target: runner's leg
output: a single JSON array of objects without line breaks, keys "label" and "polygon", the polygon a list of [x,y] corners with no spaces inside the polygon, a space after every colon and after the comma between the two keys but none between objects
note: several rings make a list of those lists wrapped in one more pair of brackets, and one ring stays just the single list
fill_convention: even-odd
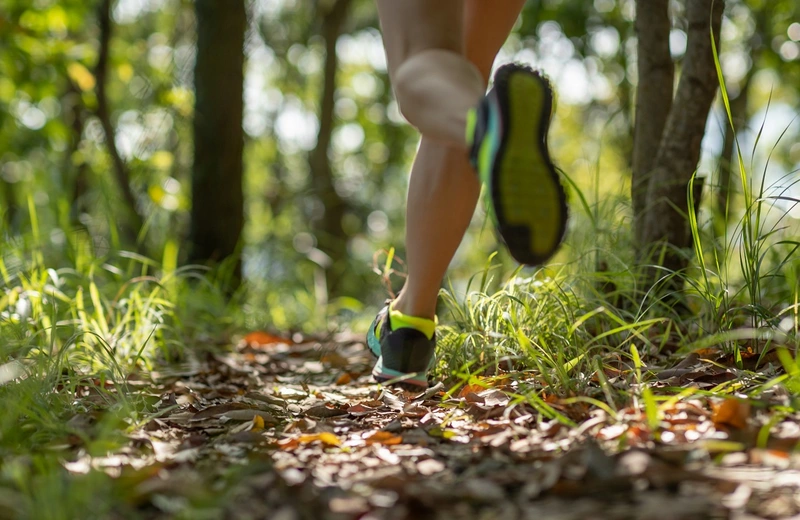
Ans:
[{"label": "runner's leg", "polygon": [[407,315],[430,318],[434,316],[441,282],[471,220],[480,191],[478,179],[468,160],[464,134],[467,111],[476,105],[484,93],[494,59],[519,15],[524,0],[506,0],[499,2],[475,0],[378,0],[389,67],[403,115],[422,132],[422,141],[412,169],[408,196],[406,241],[408,278],[393,308]]}]

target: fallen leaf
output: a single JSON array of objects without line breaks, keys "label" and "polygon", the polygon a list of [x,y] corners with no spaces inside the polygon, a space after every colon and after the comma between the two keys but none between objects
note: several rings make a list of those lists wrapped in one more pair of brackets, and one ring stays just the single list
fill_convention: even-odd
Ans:
[{"label": "fallen leaf", "polygon": [[337,436],[329,432],[322,432],[318,434],[315,434],[318,440],[327,445],[332,446],[341,446],[341,442]]},{"label": "fallen leaf", "polygon": [[253,420],[257,417],[263,422],[274,424],[278,421],[270,414],[266,412],[254,409],[242,409],[240,410],[232,410],[224,413],[221,417],[233,420],[245,421],[249,421]]},{"label": "fallen leaf", "polygon": [[479,395],[483,400],[486,405],[491,407],[500,406],[505,406],[510,402],[510,397],[505,393],[499,390],[495,389],[489,389],[480,393]]},{"label": "fallen leaf", "polygon": [[603,440],[612,440],[617,438],[623,435],[628,429],[628,425],[620,423],[617,423],[603,428],[597,433],[597,437]]},{"label": "fallen leaf", "polygon": [[311,407],[305,411],[305,415],[308,416],[320,418],[326,418],[338,416],[342,415],[346,415],[349,411],[343,409],[337,408],[328,404],[323,405],[319,405]]},{"label": "fallen leaf", "polygon": [[340,386],[345,385],[351,383],[353,378],[352,377],[349,373],[345,372],[344,371],[337,379],[335,383],[335,384]]},{"label": "fallen leaf", "polygon": [[375,408],[368,407],[361,403],[356,404],[347,409],[347,413],[356,417],[364,416],[376,412]]},{"label": "fallen leaf", "polygon": [[484,404],[484,398],[478,394],[474,392],[470,392],[463,396],[463,397],[467,403],[474,404]]},{"label": "fallen leaf", "polygon": [[285,344],[290,343],[290,340],[264,331],[256,331],[248,333],[242,340],[241,343],[252,348],[258,348],[274,344]]},{"label": "fallen leaf", "polygon": [[417,471],[424,476],[428,476],[443,471],[445,468],[445,464],[437,459],[426,459],[417,463]]},{"label": "fallen leaf", "polygon": [[477,394],[482,391],[486,390],[486,387],[480,385],[474,384],[470,384],[463,386],[458,395],[459,398],[466,398],[470,394]]},{"label": "fallen leaf", "polygon": [[265,423],[264,418],[260,415],[255,415],[253,418],[253,425],[250,431],[254,432],[258,432],[263,430],[265,427]]},{"label": "fallen leaf", "polygon": [[377,431],[372,433],[365,437],[366,444],[369,445],[375,444],[390,445],[394,445],[401,444],[403,441],[402,437],[399,436],[387,431]]},{"label": "fallen leaf", "polygon": [[321,362],[334,368],[342,369],[347,368],[351,364],[349,360],[345,357],[339,353],[335,351],[329,351],[321,356],[320,360]]},{"label": "fallen leaf", "polygon": [[691,353],[695,355],[699,358],[711,359],[713,360],[719,357],[721,353],[720,349],[716,347],[711,347],[707,348],[702,348],[695,351]]},{"label": "fallen leaf", "polygon": [[329,432],[320,432],[322,433],[309,434],[305,434],[295,438],[285,439],[278,441],[278,446],[284,450],[290,450],[294,449],[300,445],[308,444],[319,441],[328,446],[332,446],[337,447],[341,446],[341,442],[337,436]]},{"label": "fallen leaf", "polygon": [[742,429],[746,428],[749,420],[751,407],[749,401],[732,398],[728,398],[720,403],[713,406],[712,420],[715,426],[731,426],[738,429]]},{"label": "fallen leaf", "polygon": [[[240,403],[226,403],[228,404],[217,405],[206,408],[193,415],[190,420],[194,422],[206,419],[217,417],[234,410],[239,410],[246,409],[246,406]],[[252,419],[251,415],[247,420]]]}]

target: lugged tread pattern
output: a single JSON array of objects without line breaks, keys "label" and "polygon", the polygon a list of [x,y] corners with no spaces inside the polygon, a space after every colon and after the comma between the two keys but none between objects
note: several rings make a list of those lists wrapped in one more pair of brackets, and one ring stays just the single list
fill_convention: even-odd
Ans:
[{"label": "lugged tread pattern", "polygon": [[537,72],[519,64],[507,64],[497,71],[493,87],[488,95],[501,111],[501,133],[500,146],[495,156],[488,185],[495,219],[499,233],[514,258],[522,264],[540,265],[549,259],[556,251],[564,235],[568,216],[565,193],[549,154],[547,143],[547,135],[552,114],[553,96],[549,81]]}]

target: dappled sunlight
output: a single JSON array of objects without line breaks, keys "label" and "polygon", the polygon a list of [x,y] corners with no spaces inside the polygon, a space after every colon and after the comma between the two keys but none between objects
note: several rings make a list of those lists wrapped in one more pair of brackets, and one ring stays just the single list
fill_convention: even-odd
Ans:
[{"label": "dappled sunlight", "polygon": [[[786,518],[800,516],[800,241],[800,5],[796,1],[530,0],[503,23],[512,28],[492,67],[517,62],[545,74],[507,67],[484,97],[473,67],[444,45],[456,29],[455,3],[397,0],[452,14],[452,28],[414,19],[414,38],[431,38],[434,54],[399,91],[390,19],[379,21],[375,0],[36,0],[0,0],[0,469],[0,519],[147,518],[403,519]],[[450,264],[441,286],[419,282],[445,249]],[[479,38],[493,36],[494,13],[509,6],[487,2]],[[426,135],[409,198],[410,173],[420,146],[420,131]],[[426,125],[425,116],[447,128],[443,137]],[[470,35],[464,53],[481,54]],[[553,255],[538,243],[552,234]],[[419,310],[423,292],[430,292],[428,311]],[[464,115],[475,94],[480,109]],[[420,231],[443,231],[421,242]],[[426,106],[422,119],[409,101]]]}]

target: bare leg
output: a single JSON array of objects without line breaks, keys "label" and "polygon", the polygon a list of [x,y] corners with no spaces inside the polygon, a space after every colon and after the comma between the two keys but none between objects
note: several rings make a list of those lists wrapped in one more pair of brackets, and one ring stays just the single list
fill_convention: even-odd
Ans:
[{"label": "bare leg", "polygon": [[525,0],[505,0],[501,2],[477,0],[378,0],[390,72],[403,113],[424,135],[412,169],[408,198],[406,239],[408,279],[395,304],[395,309],[405,314],[430,318],[434,316],[441,281],[472,217],[480,191],[479,181],[468,161],[465,139],[465,119],[467,111],[476,105],[484,93],[493,61],[519,14]]}]

